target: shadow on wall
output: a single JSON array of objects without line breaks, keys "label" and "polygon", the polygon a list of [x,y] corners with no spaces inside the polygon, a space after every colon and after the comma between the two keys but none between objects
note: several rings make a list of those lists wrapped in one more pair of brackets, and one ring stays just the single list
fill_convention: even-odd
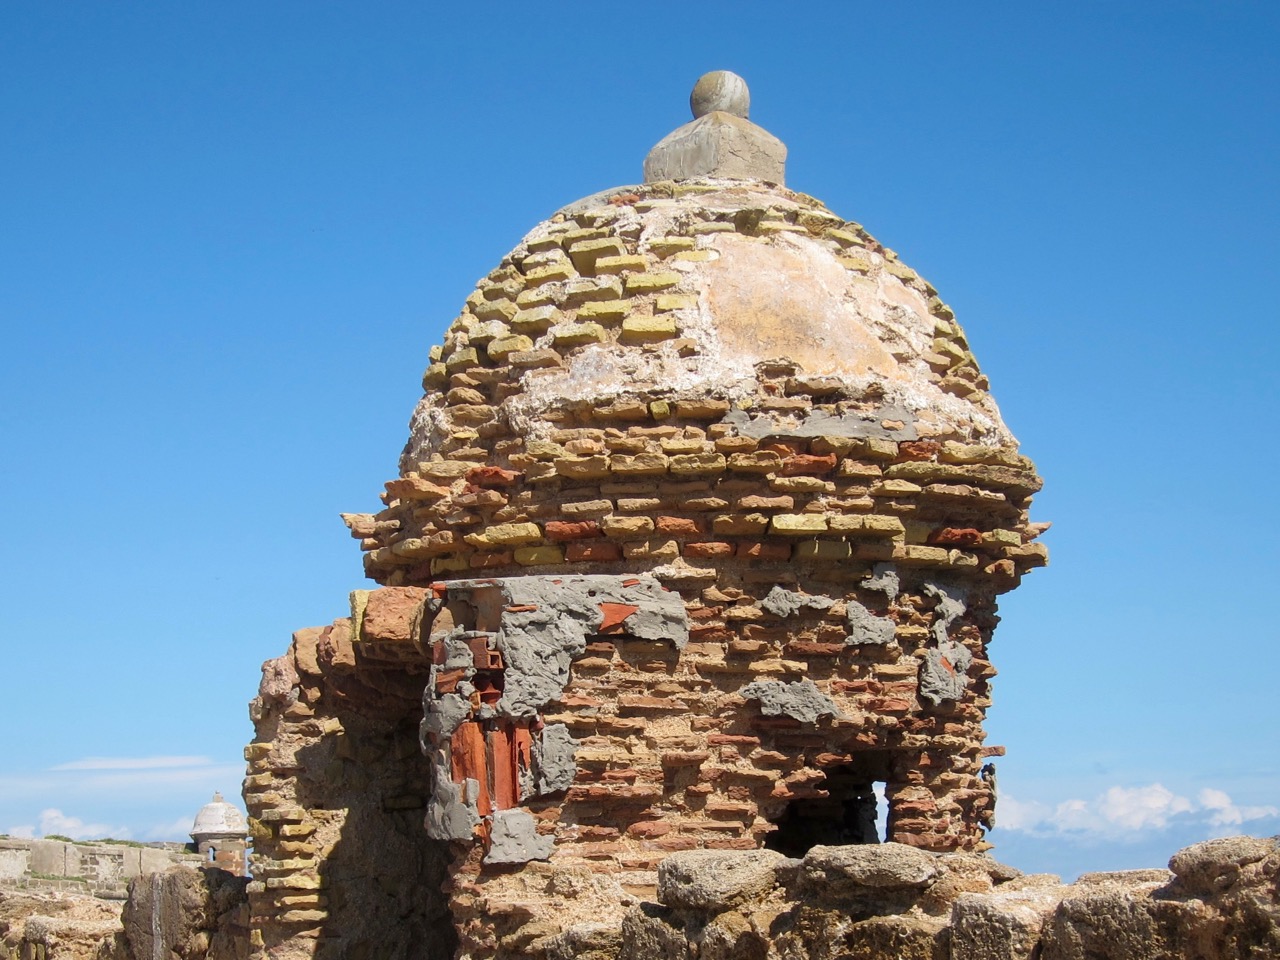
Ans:
[{"label": "shadow on wall", "polygon": [[417,741],[425,673],[406,673],[401,669],[367,670],[361,676],[379,687],[376,702],[365,685],[350,697],[334,697],[334,713],[343,728],[299,752],[298,801],[318,818],[339,825],[338,839],[319,867],[329,915],[322,926],[314,957],[323,960],[449,960],[457,946],[444,889],[449,845],[429,838],[422,823],[429,791],[428,770]]}]

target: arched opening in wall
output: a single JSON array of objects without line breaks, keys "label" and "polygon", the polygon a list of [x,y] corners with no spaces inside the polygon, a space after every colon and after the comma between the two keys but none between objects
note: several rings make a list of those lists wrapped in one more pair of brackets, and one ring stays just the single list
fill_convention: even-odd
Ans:
[{"label": "arched opening in wall", "polygon": [[211,863],[216,861],[216,855],[217,851],[215,846],[210,845],[207,850],[207,860]]},{"label": "arched opening in wall", "polygon": [[889,751],[867,751],[853,755],[852,761],[829,768],[816,796],[791,800],[774,822],[778,828],[766,838],[765,847],[791,857],[802,857],[811,847],[819,845],[846,845],[883,842],[886,838],[887,807],[884,795],[884,785],[892,776]]}]

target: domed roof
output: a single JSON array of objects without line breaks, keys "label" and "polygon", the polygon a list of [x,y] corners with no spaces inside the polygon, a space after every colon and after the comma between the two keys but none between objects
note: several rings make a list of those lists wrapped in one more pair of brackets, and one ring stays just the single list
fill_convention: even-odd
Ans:
[{"label": "domed roof", "polygon": [[[714,77],[705,96],[695,96],[695,119],[659,142],[645,162],[646,183],[608,190],[568,205],[532,229],[475,288],[430,358],[396,479],[386,484],[383,513],[343,515],[365,552],[366,573],[383,584],[421,583],[446,572],[509,566],[513,545],[521,568],[561,558],[536,521],[557,511],[556,494],[601,480],[613,486],[666,476],[704,484],[771,469],[778,447],[877,451],[946,462],[928,469],[898,464],[886,490],[907,491],[927,471],[955,496],[983,465],[1012,470],[1005,486],[1039,489],[1032,464],[1020,456],[954,314],[927,282],[855,222],[782,185],[786,147],[745,118],[746,96],[730,77]],[[824,480],[804,493],[819,495],[807,508],[827,509],[831,484]],[[850,465],[846,481],[865,479],[879,467]],[[652,496],[623,492],[629,508]],[[497,541],[479,529],[486,524],[501,526]]]},{"label": "domed roof", "polygon": [[1008,447],[1014,443],[951,311],[927,283],[856,223],[844,221],[812,198],[763,181],[707,178],[620,188],[571,204],[533,229],[477,289],[433,356],[401,469],[431,458],[458,428],[447,410],[450,379],[465,363],[510,368],[501,414],[536,434],[550,412],[568,402],[600,407],[625,396],[676,399],[717,395],[738,408],[743,424],[759,419],[786,420],[785,403],[757,404],[758,364],[786,361],[810,388],[858,402],[867,418],[903,423],[902,438],[933,437]]},{"label": "domed roof", "polygon": [[247,835],[247,826],[243,813],[232,804],[225,802],[221,794],[216,792],[212,800],[201,808],[195,818],[190,834],[196,840],[205,836],[228,835],[243,836]]}]

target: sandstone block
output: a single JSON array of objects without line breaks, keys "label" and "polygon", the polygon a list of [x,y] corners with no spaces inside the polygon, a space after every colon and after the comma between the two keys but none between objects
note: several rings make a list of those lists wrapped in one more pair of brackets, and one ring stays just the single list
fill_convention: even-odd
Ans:
[{"label": "sandstone block", "polygon": [[848,846],[815,846],[806,853],[799,878],[802,890],[814,893],[824,898],[838,897],[862,893],[869,889],[903,889],[922,890],[931,884],[941,873],[935,856],[902,843],[887,842],[880,844],[868,844]]},{"label": "sandstone block", "polygon": [[786,859],[782,854],[767,850],[733,851],[691,850],[672,854],[658,866],[658,898],[661,903],[671,907],[718,912],[727,908],[764,899],[777,884],[777,872]]}]

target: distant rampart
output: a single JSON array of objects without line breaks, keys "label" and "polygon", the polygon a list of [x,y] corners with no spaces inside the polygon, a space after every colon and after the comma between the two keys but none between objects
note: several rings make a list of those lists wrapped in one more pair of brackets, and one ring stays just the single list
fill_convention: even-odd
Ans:
[{"label": "distant rampart", "polygon": [[3,838],[0,842],[0,889],[17,889],[82,893],[112,899],[125,899],[127,881],[140,874],[162,872],[177,863],[198,867],[203,861],[200,855],[184,851],[176,846],[148,846],[125,843]]}]

